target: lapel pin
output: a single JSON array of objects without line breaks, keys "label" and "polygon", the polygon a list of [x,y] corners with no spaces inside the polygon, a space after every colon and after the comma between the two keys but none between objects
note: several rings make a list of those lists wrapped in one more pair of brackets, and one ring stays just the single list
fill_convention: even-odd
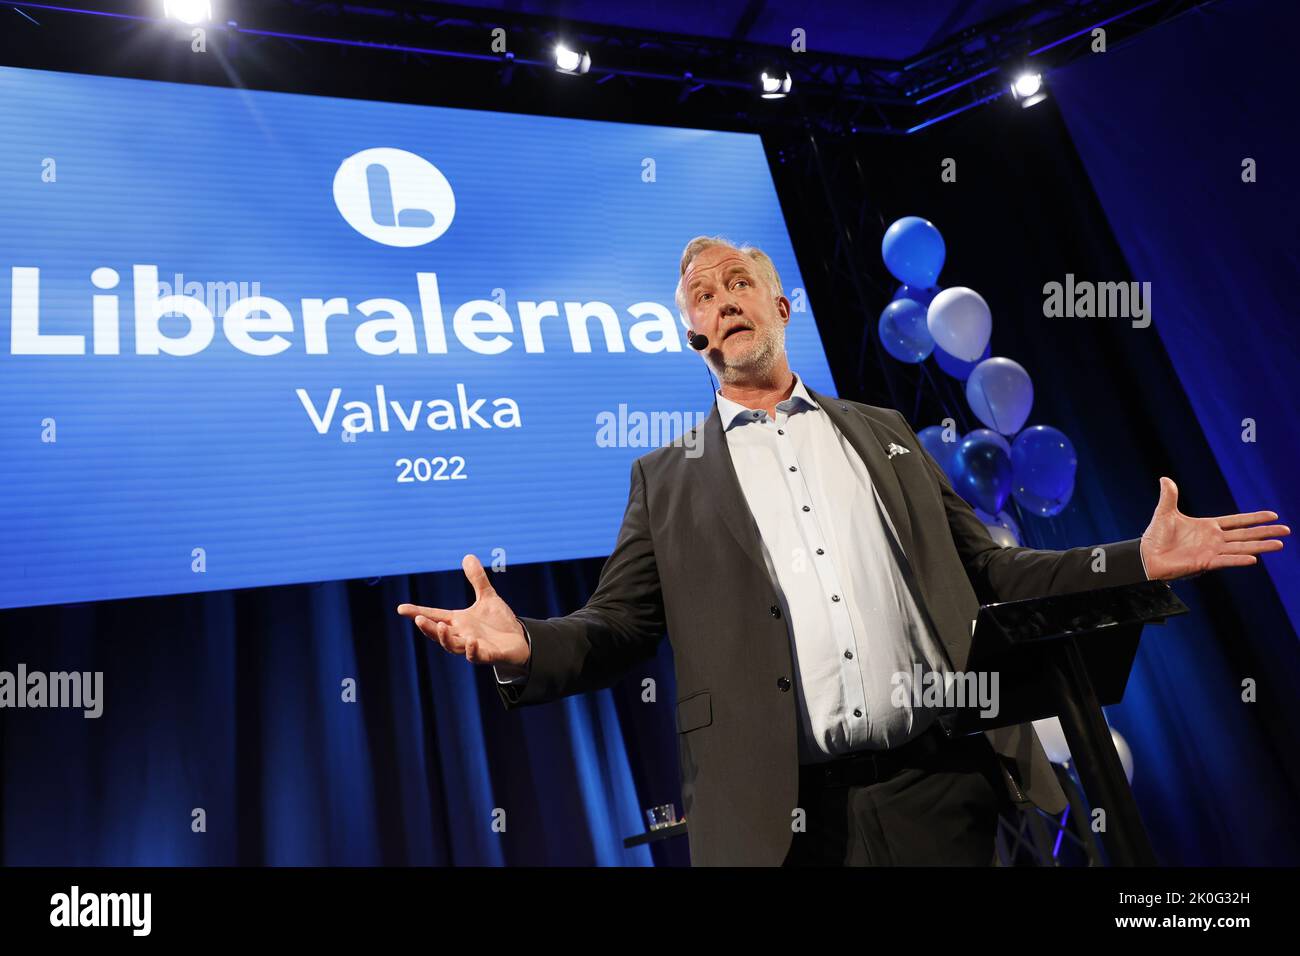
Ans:
[{"label": "lapel pin", "polygon": [[892,442],[888,446],[888,458],[891,459],[899,455],[905,454],[909,453],[909,449]]}]

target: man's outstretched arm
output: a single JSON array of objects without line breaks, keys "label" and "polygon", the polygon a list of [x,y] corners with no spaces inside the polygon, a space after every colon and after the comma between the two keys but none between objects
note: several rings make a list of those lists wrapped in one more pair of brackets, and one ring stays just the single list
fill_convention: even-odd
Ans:
[{"label": "man's outstretched arm", "polygon": [[397,613],[412,618],[423,633],[438,641],[448,652],[464,654],[469,661],[498,667],[498,689],[507,707],[535,704],[608,686],[618,680],[635,662],[652,656],[664,630],[662,595],[649,527],[644,476],[640,463],[634,461],[628,503],[615,547],[602,570],[596,591],[583,608],[567,616],[547,619],[518,618],[491,586],[477,558],[466,556],[463,566],[477,596],[474,605],[459,612],[401,604]]},{"label": "man's outstretched arm", "polygon": [[1290,530],[1286,525],[1270,524],[1279,517],[1270,510],[1208,518],[1192,518],[1177,510],[1177,488],[1172,480],[1162,477],[1160,498],[1148,527],[1141,537],[1103,545],[1078,547],[1062,551],[1000,547],[992,538],[969,504],[955,492],[939,464],[926,452],[900,412],[899,419],[939,483],[951,533],[964,564],[983,601],[1008,601],[1127,584],[1145,580],[1171,580],[1209,570],[1256,564],[1259,554],[1280,550]]}]

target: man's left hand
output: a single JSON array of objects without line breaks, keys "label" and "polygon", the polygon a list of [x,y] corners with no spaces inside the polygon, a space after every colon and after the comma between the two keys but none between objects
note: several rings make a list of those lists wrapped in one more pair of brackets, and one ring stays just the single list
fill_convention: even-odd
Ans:
[{"label": "man's left hand", "polygon": [[1278,514],[1268,511],[1236,514],[1212,518],[1194,518],[1180,512],[1177,507],[1178,486],[1170,479],[1162,476],[1160,497],[1151,521],[1141,538],[1141,555],[1149,578],[1153,580],[1170,580],[1220,568],[1247,566],[1257,564],[1259,554],[1281,550],[1283,545],[1281,538],[1290,534],[1289,526],[1265,523],[1277,520]]}]

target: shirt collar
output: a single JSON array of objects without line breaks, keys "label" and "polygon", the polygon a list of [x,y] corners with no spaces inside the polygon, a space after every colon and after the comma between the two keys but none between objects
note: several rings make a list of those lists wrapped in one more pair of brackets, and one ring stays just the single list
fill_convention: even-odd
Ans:
[{"label": "shirt collar", "polygon": [[[735,425],[743,424],[753,421],[765,420],[767,416],[764,411],[751,409],[722,395],[720,389],[714,394],[724,430],[728,430]],[[791,415],[806,408],[815,410],[819,407],[807,390],[800,377],[796,372],[794,387],[790,397],[776,405],[777,409]],[[755,411],[761,412],[758,416],[753,415]]]}]

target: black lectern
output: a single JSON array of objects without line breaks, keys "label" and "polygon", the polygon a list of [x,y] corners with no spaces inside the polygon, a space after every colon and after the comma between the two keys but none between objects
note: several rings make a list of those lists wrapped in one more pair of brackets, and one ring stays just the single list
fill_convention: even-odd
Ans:
[{"label": "black lectern", "polygon": [[1100,842],[1112,866],[1154,866],[1156,862],[1101,708],[1121,700],[1136,653],[1142,627],[1189,611],[1165,582],[1149,581],[1137,584],[984,606],[979,612],[966,672],[998,672],[999,711],[995,717],[981,717],[975,706],[947,712],[940,720],[956,734],[973,733],[1058,715],[1089,803],[1106,811],[1106,829]]}]

